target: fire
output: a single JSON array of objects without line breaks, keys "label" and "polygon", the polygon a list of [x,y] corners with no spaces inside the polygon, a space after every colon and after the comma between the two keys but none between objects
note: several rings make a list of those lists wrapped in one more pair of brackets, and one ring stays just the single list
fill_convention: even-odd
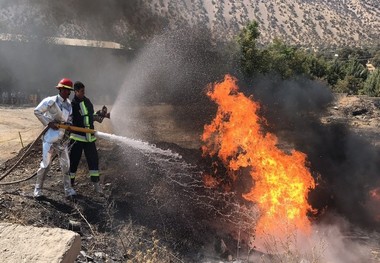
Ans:
[{"label": "fire", "polygon": [[206,175],[203,175],[203,182],[206,187],[215,188],[219,183],[215,178],[208,174],[204,174]]},{"label": "fire", "polygon": [[372,200],[376,201],[380,201],[380,187],[377,188],[373,189],[369,192],[369,193]]},{"label": "fire", "polygon": [[306,213],[312,210],[307,201],[308,192],[316,186],[309,170],[306,166],[306,154],[294,150],[290,153],[285,153],[276,147],[277,139],[275,135],[263,132],[261,125],[265,120],[257,115],[260,105],[251,98],[246,97],[243,93],[238,92],[237,80],[230,75],[226,75],[223,82],[210,84],[207,94],[218,106],[217,113],[211,124],[205,125],[202,140],[204,144],[202,148],[204,155],[218,156],[234,177],[240,168],[248,168],[254,184],[250,192],[243,195],[244,198],[257,204],[261,212],[261,216],[256,227],[256,236],[263,235],[279,236],[289,234],[279,227],[284,222],[308,234],[311,225]]},{"label": "fire", "polygon": [[369,199],[366,205],[368,207],[369,211],[371,211],[373,215],[373,219],[377,222],[380,222],[380,215],[379,211],[380,205],[380,187],[376,187],[369,191]]}]

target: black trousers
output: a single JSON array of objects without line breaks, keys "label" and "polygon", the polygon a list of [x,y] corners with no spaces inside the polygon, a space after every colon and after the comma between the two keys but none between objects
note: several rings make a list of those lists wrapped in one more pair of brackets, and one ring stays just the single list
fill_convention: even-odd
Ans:
[{"label": "black trousers", "polygon": [[95,142],[83,142],[72,140],[71,143],[73,144],[70,153],[70,178],[74,179],[82,155],[82,151],[84,151],[90,174],[91,182],[99,182],[99,160]]}]

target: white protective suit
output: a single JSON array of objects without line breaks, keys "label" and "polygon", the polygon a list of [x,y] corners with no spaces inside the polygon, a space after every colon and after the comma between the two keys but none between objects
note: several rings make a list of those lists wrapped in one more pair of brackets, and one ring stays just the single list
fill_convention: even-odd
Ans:
[{"label": "white protective suit", "polygon": [[[43,137],[43,159],[40,164],[40,168],[37,172],[37,180],[34,192],[34,197],[38,197],[42,196],[42,192],[43,184],[50,166],[54,153],[58,153],[61,168],[63,175],[64,191],[66,196],[72,196],[76,194],[71,185],[69,173],[69,168],[70,164],[68,150],[68,140],[65,142],[63,141],[65,133],[65,129],[60,129],[56,130],[49,128]],[[65,123],[71,123],[72,111],[71,103],[69,99],[64,100],[60,95],[44,98],[34,110],[34,113],[44,126],[47,126],[50,122]]]}]

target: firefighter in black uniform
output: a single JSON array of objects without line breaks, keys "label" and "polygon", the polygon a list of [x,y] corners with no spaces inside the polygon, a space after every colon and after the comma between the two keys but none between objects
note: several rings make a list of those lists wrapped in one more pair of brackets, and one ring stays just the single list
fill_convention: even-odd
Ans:
[{"label": "firefighter in black uniform", "polygon": [[[102,191],[99,183],[100,179],[99,168],[99,161],[98,154],[95,142],[97,138],[91,133],[85,133],[72,131],[70,135],[72,146],[70,153],[70,172],[71,184],[74,186],[77,169],[81,158],[82,151],[84,151],[89,171],[90,178],[94,186],[95,191],[102,194]],[[109,114],[105,105],[101,111],[94,112],[93,104],[91,102],[85,95],[85,87],[83,83],[79,81],[74,83],[74,89],[75,95],[72,101],[73,118],[72,122],[74,126],[92,129],[94,129],[94,121],[102,122],[105,117],[109,118]]]}]

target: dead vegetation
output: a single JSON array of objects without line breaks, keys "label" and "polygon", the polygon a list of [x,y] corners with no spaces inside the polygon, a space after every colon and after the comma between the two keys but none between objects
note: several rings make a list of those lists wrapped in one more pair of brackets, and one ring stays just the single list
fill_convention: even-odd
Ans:
[{"label": "dead vegetation", "polygon": [[[115,262],[183,262],[176,254],[168,242],[160,239],[158,231],[136,221],[140,220],[134,217],[132,209],[145,206],[141,203],[132,208],[131,202],[133,194],[129,191],[125,177],[125,168],[120,163],[120,149],[105,142],[99,142],[101,160],[108,160],[103,163],[103,177],[105,196],[98,195],[92,188],[86,171],[84,161],[81,165],[82,169],[76,187],[78,195],[75,201],[64,199],[60,172],[57,159],[53,163],[49,177],[46,181],[45,190],[46,197],[40,201],[36,201],[32,196],[32,191],[35,177],[28,181],[16,184],[2,185],[0,200],[1,204],[0,221],[26,225],[56,227],[74,230],[82,235],[82,250],[76,262],[110,262],[111,258]],[[17,180],[33,174],[37,169],[41,153],[39,149],[41,145],[37,145],[24,160],[2,183]],[[5,162],[1,167],[2,172],[6,171],[22,155],[21,151],[18,156]]]},{"label": "dead vegetation", "polygon": [[[221,222],[226,227],[239,223],[239,218],[248,212],[237,208],[234,204],[235,198],[224,193],[215,193],[204,187],[198,171],[183,160],[162,160],[162,164],[151,156],[144,155],[133,149],[119,146],[104,140],[99,140],[98,145],[105,196],[98,195],[93,189],[88,177],[84,158],[80,164],[81,168],[75,188],[78,194],[75,201],[65,199],[63,192],[58,160],[54,161],[44,187],[46,197],[37,202],[32,196],[33,185],[36,178],[15,184],[6,183],[30,176],[37,170],[41,152],[39,143],[12,173],[2,181],[0,200],[0,221],[39,227],[58,227],[79,232],[82,238],[82,250],[76,262],[197,262],[211,255],[224,258],[231,257],[229,250],[215,250],[212,245],[222,239],[230,246],[229,242],[234,242],[232,236],[228,237],[227,232],[219,226]],[[183,149],[172,144],[161,143],[160,147],[170,147],[181,154],[186,154],[186,161],[196,162],[197,150]],[[4,174],[24,153],[26,146],[17,156],[3,163],[0,169]],[[230,201],[230,207],[223,207]]]},{"label": "dead vegetation", "polygon": [[[86,165],[83,159],[79,167],[76,189],[79,197],[73,202],[64,198],[58,162],[53,163],[49,177],[46,181],[46,198],[41,201],[33,200],[32,193],[35,178],[21,183],[0,186],[0,221],[26,225],[56,227],[77,231],[82,237],[82,250],[76,262],[217,262],[238,259],[248,262],[255,254],[260,262],[284,262],[282,255],[277,259],[253,250],[250,245],[252,226],[243,222],[254,223],[258,214],[248,212],[246,206],[235,196],[213,190],[203,186],[200,171],[206,171],[207,161],[200,159],[200,152],[196,149],[187,149],[169,142],[156,142],[157,147],[170,150],[181,155],[183,159],[155,159],[156,156],[140,152],[99,138],[98,143],[104,196],[97,195],[91,186],[87,173]],[[364,135],[372,135],[374,145],[378,142],[377,130],[379,113],[377,100],[372,98],[348,96],[343,94],[335,101],[322,121],[327,122],[346,121]],[[32,175],[37,169],[41,154],[41,146],[37,145],[20,165],[0,183],[18,180]],[[25,151],[27,145],[18,154],[1,165],[0,169],[1,175],[18,160]],[[310,255],[317,263],[320,252],[316,251],[314,255]],[[289,257],[297,258],[299,255],[289,250]]]}]

